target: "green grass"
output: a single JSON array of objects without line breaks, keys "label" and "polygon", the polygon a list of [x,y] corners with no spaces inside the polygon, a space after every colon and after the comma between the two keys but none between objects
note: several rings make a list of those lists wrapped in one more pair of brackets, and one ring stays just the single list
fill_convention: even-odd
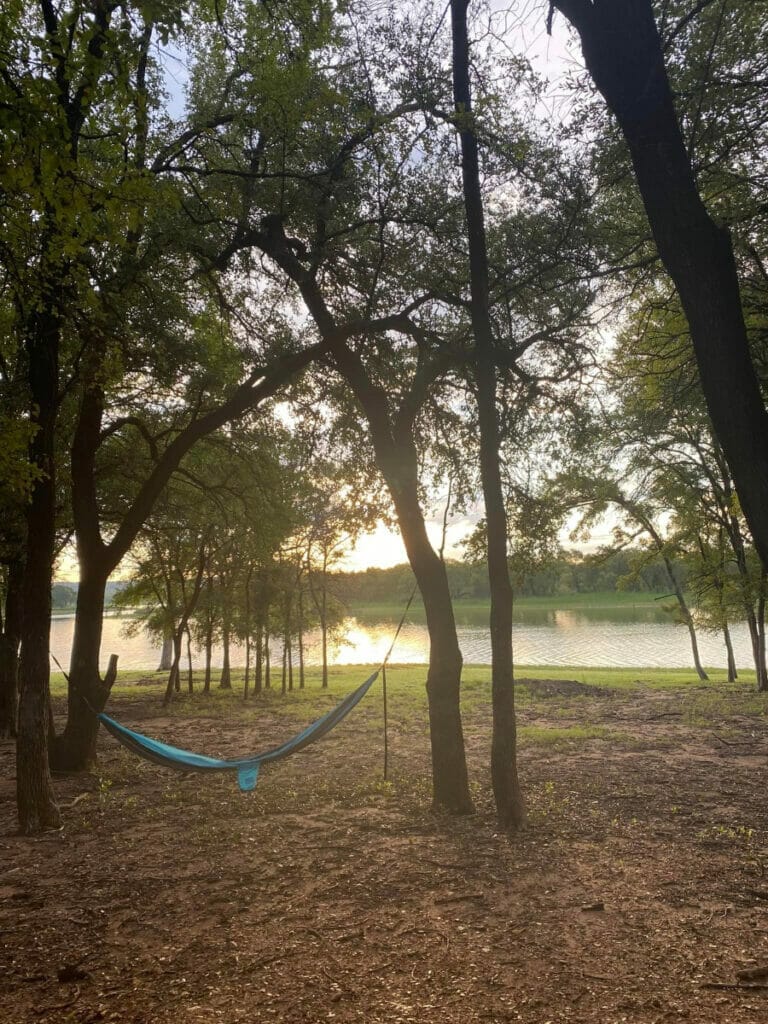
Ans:
[{"label": "green grass", "polygon": [[[652,593],[619,591],[565,594],[535,597],[520,597],[515,599],[515,607],[521,610],[530,609],[552,610],[628,608],[633,607],[658,609],[665,598],[670,602],[675,600],[666,594],[660,595]],[[405,599],[383,601],[351,601],[349,607],[350,613],[362,617],[399,618],[405,603]],[[490,608],[489,598],[455,598],[453,603],[456,613],[483,611]],[[418,596],[411,606],[411,611],[418,616],[423,615],[423,606]]]},{"label": "green grass", "polygon": [[[725,700],[751,697],[749,713],[764,713],[768,706],[765,695],[756,694],[754,672],[742,672],[737,683],[728,685],[724,671],[710,670],[710,682],[701,683],[691,669],[630,668],[600,669],[572,666],[522,666],[516,666],[517,679],[574,680],[591,686],[626,691],[645,689],[682,692],[687,698],[686,712],[692,718],[709,718]],[[328,691],[321,690],[319,669],[307,669],[305,690],[294,689],[283,698],[279,684],[245,705],[246,715],[266,709],[285,716],[305,719],[323,711],[362,682],[373,666],[339,666],[331,668]],[[242,673],[234,671],[232,691],[219,690],[216,680],[208,697],[201,696],[202,673],[195,673],[195,693],[189,696],[184,688],[168,709],[168,714],[184,716],[242,716],[244,711],[242,696]],[[400,716],[425,705],[426,665],[392,665],[387,670],[388,690],[394,711]],[[165,689],[165,673],[122,672],[111,694],[110,706],[139,699],[160,705]],[[488,666],[466,665],[463,672],[462,699],[465,710],[477,703],[487,703],[490,691],[490,670]],[[67,690],[62,673],[52,675],[51,686],[53,697],[63,698]],[[525,703],[530,697],[526,687],[520,686],[519,701]],[[155,679],[151,684],[136,686],[137,681]]]},{"label": "green grass", "polygon": [[630,741],[630,737],[625,733],[618,732],[607,727],[599,726],[578,725],[567,727],[555,727],[523,726],[518,729],[518,736],[522,745],[532,745],[550,747],[557,750],[565,750],[592,740],[597,739],[623,745]]}]

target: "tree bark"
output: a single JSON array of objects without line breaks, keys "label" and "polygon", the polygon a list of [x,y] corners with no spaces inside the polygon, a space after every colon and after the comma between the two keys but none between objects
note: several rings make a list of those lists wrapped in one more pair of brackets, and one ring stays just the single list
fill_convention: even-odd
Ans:
[{"label": "tree bark", "polygon": [[403,542],[423,600],[430,643],[430,654],[426,685],[429,711],[433,783],[433,809],[456,814],[473,813],[473,807],[468,784],[462,726],[459,707],[461,674],[463,660],[459,647],[446,567],[430,543],[418,495],[418,460],[415,444],[408,430],[396,445],[371,424],[371,433],[377,453],[377,461],[391,494]]},{"label": "tree bark", "polygon": [[298,653],[299,683],[299,689],[304,689],[305,685],[304,643],[304,622],[303,595],[299,591],[298,600],[297,627]]},{"label": "tree bark", "polygon": [[62,733],[56,737],[50,753],[52,767],[57,771],[81,771],[95,762],[99,723],[95,713],[105,706],[113,680],[102,679],[99,668],[99,656],[102,631],[106,585],[108,573],[104,566],[94,566],[81,558],[81,565],[70,667],[67,722]]},{"label": "tree bark", "polygon": [[726,621],[723,626],[723,636],[727,654],[727,678],[728,682],[735,682],[738,677],[736,664],[729,627]]},{"label": "tree bark", "polygon": [[15,558],[8,562],[2,633],[0,637],[0,738],[16,737],[17,732],[19,655],[19,648],[21,636],[22,616],[23,559]]},{"label": "tree bark", "polygon": [[27,535],[22,599],[23,615],[21,630],[17,755],[17,806],[20,831],[25,834],[60,825],[60,814],[52,786],[48,757],[49,713],[51,593],[55,547],[55,431],[58,408],[59,367],[58,358],[61,325],[57,316],[49,310],[33,314],[30,332],[26,342],[29,382],[30,420],[37,428],[29,447],[30,461],[38,471],[27,510]]},{"label": "tree bark", "polygon": [[159,672],[166,672],[170,670],[173,660],[173,639],[172,635],[164,635],[163,642],[161,651],[160,660],[157,670]]},{"label": "tree bark", "polygon": [[492,700],[493,718],[491,756],[491,778],[498,820],[502,828],[512,830],[522,827],[525,821],[524,803],[517,770],[516,724],[514,701],[514,668],[512,638],[513,597],[507,558],[507,522],[499,458],[500,439],[496,399],[496,376],[490,306],[487,248],[477,142],[473,127],[469,67],[469,47],[466,18],[468,0],[451,0],[453,51],[453,87],[462,156],[462,176],[469,251],[472,323],[474,338],[480,449],[480,469],[486,516],[486,541],[491,603],[490,612],[490,630],[492,659]]},{"label": "tree bark", "polygon": [[766,643],[765,620],[766,600],[765,596],[766,574],[765,568],[761,574],[760,589],[756,612],[757,640],[756,666],[757,678],[757,687],[760,692],[768,692],[768,667],[766,663]]},{"label": "tree bark", "polygon": [[256,631],[256,648],[254,672],[254,682],[253,689],[254,695],[259,695],[262,691],[263,661],[263,625],[258,621]]},{"label": "tree bark", "polygon": [[271,663],[270,640],[270,630],[268,614],[264,626],[264,689],[271,689]]},{"label": "tree bark", "polygon": [[222,627],[222,636],[223,658],[222,670],[220,679],[219,688],[228,690],[232,688],[231,678],[230,655],[230,626],[229,622],[225,620]]},{"label": "tree bark", "polygon": [[212,653],[213,641],[212,628],[209,628],[206,633],[205,640],[205,661],[204,680],[203,693],[207,694],[210,693],[211,681],[211,675]]},{"label": "tree bark", "polygon": [[188,625],[185,628],[188,668],[188,691],[191,695],[194,691],[193,674],[193,667],[191,634]]},{"label": "tree bark", "polygon": [[750,351],[741,302],[736,265],[729,231],[714,222],[702,201],[677,118],[651,0],[554,0],[554,4],[572,23],[580,35],[585,63],[596,85],[616,117],[629,149],[637,182],[661,260],[677,289],[689,326],[703,390],[714,430],[725,454],[760,558],[768,567],[768,417]]}]

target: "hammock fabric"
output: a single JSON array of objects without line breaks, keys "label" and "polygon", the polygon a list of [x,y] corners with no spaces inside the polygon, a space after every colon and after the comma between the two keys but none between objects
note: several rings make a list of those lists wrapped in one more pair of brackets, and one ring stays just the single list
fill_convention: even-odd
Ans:
[{"label": "hammock fabric", "polygon": [[381,666],[359,687],[345,698],[335,707],[295,736],[279,746],[243,758],[229,759],[219,759],[181,749],[132,731],[103,713],[98,714],[98,718],[113,737],[135,754],[160,765],[185,771],[236,771],[240,790],[246,792],[254,789],[258,778],[259,768],[262,763],[281,759],[295,753],[328,734],[361,701],[375,681],[381,670]]}]

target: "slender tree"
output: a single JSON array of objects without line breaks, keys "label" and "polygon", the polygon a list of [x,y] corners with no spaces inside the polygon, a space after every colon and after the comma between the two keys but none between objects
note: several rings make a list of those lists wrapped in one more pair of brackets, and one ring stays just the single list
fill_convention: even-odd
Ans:
[{"label": "slender tree", "polygon": [[516,730],[514,703],[514,669],[512,643],[513,600],[507,558],[507,523],[500,465],[500,442],[497,410],[496,377],[487,248],[477,137],[474,130],[469,69],[470,55],[467,25],[468,0],[451,0],[451,14],[453,49],[453,86],[456,120],[462,150],[462,176],[468,236],[472,325],[475,344],[474,359],[480,440],[480,468],[485,507],[487,554],[491,601],[490,617],[493,725],[491,756],[491,776],[498,818],[503,828],[516,829],[523,825],[525,818],[524,804],[517,771]]}]

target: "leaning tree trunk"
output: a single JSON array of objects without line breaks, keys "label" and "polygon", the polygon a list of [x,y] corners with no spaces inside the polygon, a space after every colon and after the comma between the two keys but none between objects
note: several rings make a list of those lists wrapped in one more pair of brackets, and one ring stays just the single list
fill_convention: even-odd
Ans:
[{"label": "leaning tree trunk", "polygon": [[714,430],[725,455],[748,523],[763,564],[768,566],[768,417],[750,351],[730,233],[711,218],[699,194],[691,158],[687,151],[676,113],[651,0],[615,0],[592,3],[588,0],[554,0],[554,6],[565,14],[580,34],[585,63],[596,85],[616,117],[629,149],[637,182],[660,257],[678,292],[690,330],[702,386]]},{"label": "leaning tree trunk", "polygon": [[67,723],[51,748],[51,765],[55,770],[72,771],[84,770],[95,761],[98,726],[97,714],[105,707],[115,676],[108,674],[102,680],[99,665],[106,585],[115,563],[100,536],[99,506],[96,495],[96,453],[99,447],[105,399],[100,386],[92,384],[84,389],[71,451],[72,508],[76,531],[77,551],[80,570],[69,678]]},{"label": "leaning tree trunk", "polygon": [[19,647],[21,635],[22,613],[23,563],[20,558],[9,561],[2,632],[0,636],[0,738],[15,737],[17,732]]},{"label": "leaning tree trunk", "polygon": [[507,547],[507,523],[499,459],[500,438],[496,400],[496,374],[494,360],[486,239],[477,142],[473,129],[469,69],[469,47],[466,22],[467,0],[451,0],[454,96],[462,155],[462,176],[469,250],[471,297],[471,313],[476,354],[477,407],[479,420],[480,468],[486,515],[486,540],[491,602],[490,625],[492,660],[492,700],[493,718],[491,756],[491,776],[498,820],[503,829],[518,829],[525,823],[525,810],[517,769],[516,725],[514,699],[514,669],[512,639],[513,594],[509,577]]},{"label": "leaning tree trunk", "polygon": [[463,659],[459,647],[453,608],[445,565],[433,548],[427,534],[425,520],[419,504],[416,448],[411,438],[385,454],[380,449],[379,462],[392,496],[402,537],[424,604],[430,643],[430,653],[426,687],[428,700],[433,778],[433,809],[458,814],[472,813],[473,806],[469,790],[460,707],[460,688]]},{"label": "leaning tree trunk", "polygon": [[667,558],[663,557],[668,576],[673,587],[681,616],[688,630],[694,664],[699,679],[707,682],[708,676],[701,663],[698,645],[698,640],[692,615],[671,564]]},{"label": "leaning tree trunk", "polygon": [[433,776],[433,808],[455,814],[471,813],[473,809],[468,782],[460,708],[461,658],[446,568],[429,541],[419,499],[418,455],[413,434],[415,416],[427,397],[421,376],[412,390],[393,411],[389,394],[371,379],[358,353],[348,347],[339,333],[316,280],[297,259],[288,242],[281,217],[265,222],[265,233],[258,243],[296,283],[340,373],[349,383],[367,418],[377,463],[391,494],[406,550],[423,599],[430,639],[430,657],[427,682]]}]

